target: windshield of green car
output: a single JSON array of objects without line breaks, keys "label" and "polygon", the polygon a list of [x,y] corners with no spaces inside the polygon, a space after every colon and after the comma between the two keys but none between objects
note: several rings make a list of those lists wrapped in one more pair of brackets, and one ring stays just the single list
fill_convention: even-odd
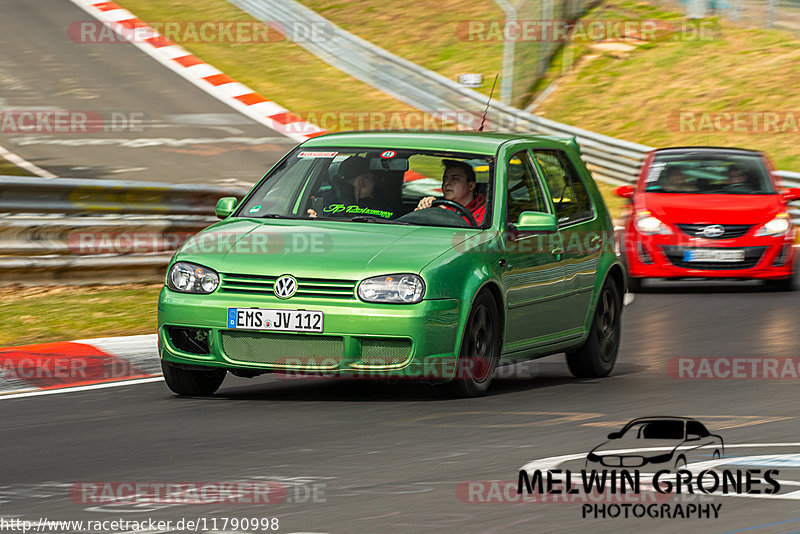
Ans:
[{"label": "windshield of green car", "polygon": [[714,194],[776,194],[768,171],[762,158],[756,154],[727,154],[713,153],[705,154],[695,153],[657,154],[645,178],[646,192],[663,193]]},{"label": "windshield of green car", "polygon": [[[377,149],[344,147],[308,148],[298,147],[275,167],[235,211],[234,217],[257,218],[281,218],[351,222],[369,222],[453,227],[482,226],[488,224],[490,218],[484,215],[484,209],[491,204],[493,161],[491,156],[445,151],[397,148],[388,146]],[[446,175],[447,185],[443,194],[443,179]],[[474,215],[475,223],[470,222],[468,215]],[[460,184],[450,184],[455,178]]]}]

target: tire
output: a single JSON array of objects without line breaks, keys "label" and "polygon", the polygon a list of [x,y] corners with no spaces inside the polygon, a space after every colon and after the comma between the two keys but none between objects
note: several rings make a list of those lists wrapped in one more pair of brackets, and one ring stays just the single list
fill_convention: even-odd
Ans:
[{"label": "tire", "polygon": [[227,373],[225,369],[208,367],[208,370],[201,370],[187,369],[175,366],[162,360],[161,363],[162,370],[165,381],[170,390],[179,395],[192,396],[209,396],[216,392],[222,383]]},{"label": "tire", "polygon": [[643,279],[641,278],[633,277],[629,276],[627,280],[628,292],[633,293],[637,293],[641,292],[643,285]]},{"label": "tire", "polygon": [[488,292],[481,292],[474,301],[468,317],[457,365],[455,378],[447,385],[451,394],[458,397],[473,397],[485,395],[489,388],[499,358],[500,346],[500,325],[499,314],[495,301]]},{"label": "tire", "polygon": [[766,280],[764,282],[767,288],[768,289],[774,291],[792,291],[796,290],[796,286],[794,276],[792,276],[784,279],[780,279]]},{"label": "tire", "polygon": [[620,340],[620,327],[622,307],[622,297],[615,281],[609,277],[606,281],[599,295],[592,325],[586,341],[582,347],[566,354],[567,363],[570,371],[575,377],[584,378],[597,378],[607,376],[613,369],[617,356]]}]

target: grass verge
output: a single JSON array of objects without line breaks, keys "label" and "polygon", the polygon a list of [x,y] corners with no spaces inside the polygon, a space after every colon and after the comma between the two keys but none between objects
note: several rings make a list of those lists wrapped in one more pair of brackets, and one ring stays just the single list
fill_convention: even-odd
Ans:
[{"label": "grass verge", "polygon": [[32,174],[25,170],[9,162],[4,159],[0,158],[0,175],[17,176],[32,176]]},{"label": "grass verge", "polygon": [[468,38],[467,26],[472,20],[483,27],[495,22],[501,25],[505,18],[504,13],[493,0],[417,0],[411,4],[406,0],[384,0],[380,2],[356,1],[298,0],[304,5],[344,29],[405,59],[425,67],[453,80],[461,73],[479,73],[483,75],[483,86],[475,89],[488,95],[495,75],[502,72],[502,57],[504,45],[501,39],[482,40]]},{"label": "grass verge", "polygon": [[4,318],[4,324],[0,334],[0,347],[98,337],[120,336],[155,333],[157,301],[162,284],[145,285],[69,287],[64,286],[33,288],[5,287],[0,289],[0,313]]},{"label": "grass verge", "polygon": [[[800,125],[781,121],[779,131],[760,132],[749,126],[737,127],[729,122],[727,131],[701,120],[702,114],[745,112],[750,113],[773,112],[798,114],[800,100],[796,82],[800,75],[800,42],[793,33],[785,31],[742,28],[726,22],[706,20],[714,25],[714,32],[705,32],[705,38],[668,38],[637,43],[628,51],[608,49],[584,43],[569,45],[553,64],[548,75],[548,81],[557,79],[557,88],[537,108],[535,112],[552,119],[628,140],[656,146],[707,145],[736,146],[761,150],[770,155],[780,169],[800,169],[800,155],[796,148]],[[679,14],[667,12],[632,0],[608,0],[586,16],[603,19],[656,19],[674,22],[685,21]],[[679,113],[695,113],[697,120],[680,124]]]}]

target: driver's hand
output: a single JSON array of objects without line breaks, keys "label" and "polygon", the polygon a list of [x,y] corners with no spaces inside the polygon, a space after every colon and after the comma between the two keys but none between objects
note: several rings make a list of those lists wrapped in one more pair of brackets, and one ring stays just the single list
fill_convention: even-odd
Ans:
[{"label": "driver's hand", "polygon": [[310,218],[317,218],[317,214],[315,210],[313,209],[309,209],[308,208],[307,213]]},{"label": "driver's hand", "polygon": [[419,202],[418,205],[415,211],[418,210],[430,208],[432,204],[436,197],[430,196],[422,198]]}]

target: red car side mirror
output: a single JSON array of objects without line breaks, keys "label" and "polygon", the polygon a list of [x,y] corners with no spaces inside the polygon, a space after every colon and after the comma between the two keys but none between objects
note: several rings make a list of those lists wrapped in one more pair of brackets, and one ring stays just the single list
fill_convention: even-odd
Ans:
[{"label": "red car side mirror", "polygon": [[782,196],[786,202],[792,202],[790,201],[800,200],[800,188],[790,188],[782,191]]},{"label": "red car side mirror", "polygon": [[634,191],[634,185],[624,185],[619,187],[614,190],[615,194],[623,198],[629,199],[633,197]]}]

